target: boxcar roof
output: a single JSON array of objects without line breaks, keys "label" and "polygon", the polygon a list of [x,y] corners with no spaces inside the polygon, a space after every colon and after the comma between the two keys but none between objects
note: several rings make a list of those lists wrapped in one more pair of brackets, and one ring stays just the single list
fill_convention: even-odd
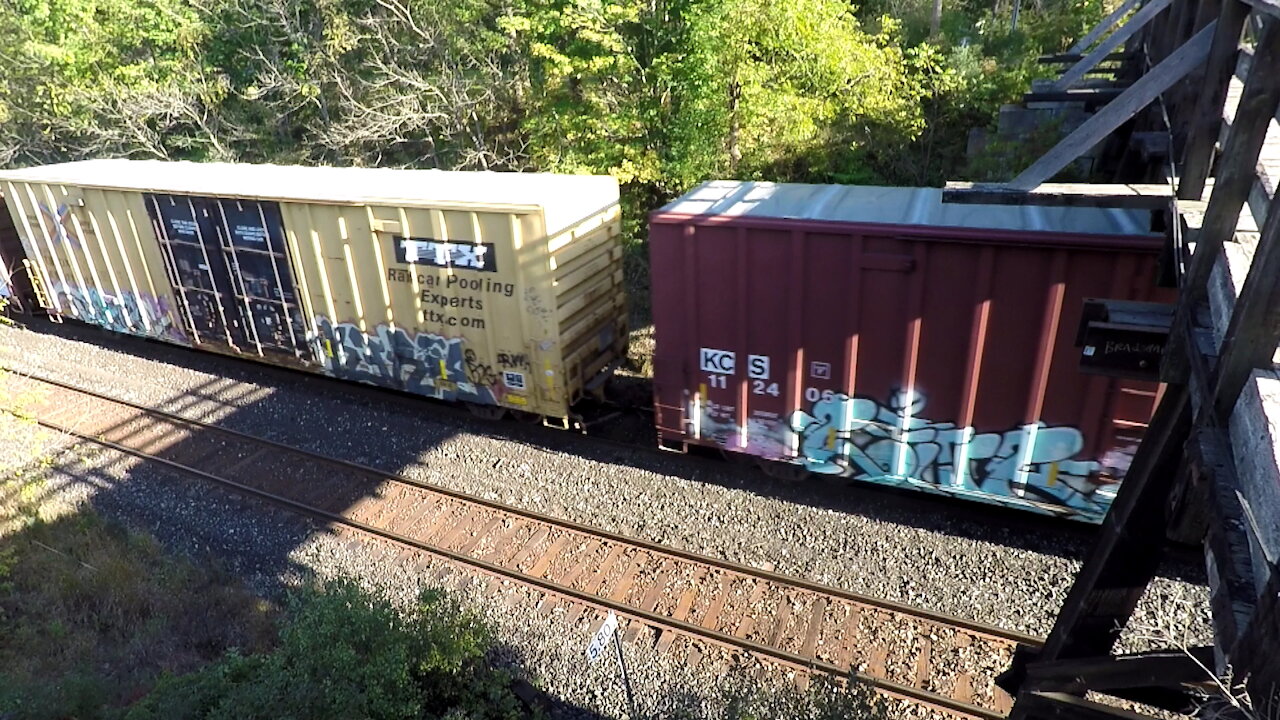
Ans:
[{"label": "boxcar roof", "polygon": [[421,170],[179,162],[149,160],[100,159],[0,171],[0,180],[49,183],[89,187],[204,196],[250,198],[303,202],[491,208],[506,211],[543,210],[550,235],[618,202],[618,184],[612,177],[535,173]]},{"label": "boxcar roof", "polygon": [[942,189],[802,184],[731,181],[706,182],[665,206],[658,212],[686,216],[723,216],[885,224],[1114,235],[1151,235],[1149,211],[1079,207],[990,205],[942,203]]}]

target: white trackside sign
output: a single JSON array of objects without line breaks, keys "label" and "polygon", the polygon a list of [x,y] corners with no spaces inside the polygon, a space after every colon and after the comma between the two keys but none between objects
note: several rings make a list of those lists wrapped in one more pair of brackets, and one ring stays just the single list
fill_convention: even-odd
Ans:
[{"label": "white trackside sign", "polygon": [[599,660],[618,626],[618,618],[611,610],[608,616],[593,638],[587,650],[587,655],[589,662],[593,664]]}]

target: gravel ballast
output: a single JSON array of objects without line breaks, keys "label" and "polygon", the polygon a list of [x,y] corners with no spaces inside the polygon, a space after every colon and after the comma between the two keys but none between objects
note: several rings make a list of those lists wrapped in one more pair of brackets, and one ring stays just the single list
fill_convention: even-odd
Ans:
[{"label": "gravel ballast", "polygon": [[[332,381],[275,373],[254,364],[113,336],[80,327],[32,323],[37,331],[0,328],[0,361],[14,369],[54,377],[124,399],[536,511],[716,557],[761,566],[843,588],[1035,634],[1046,634],[1088,547],[1088,533],[1052,521],[1005,523],[1001,514],[849,484],[833,487],[777,482],[746,466],[700,462],[602,443],[568,433],[530,432],[514,423],[471,421],[422,402],[420,410]],[[398,564],[396,552],[389,554],[261,512],[246,512],[251,503],[219,499],[209,508],[201,490],[156,469],[107,463],[79,481],[105,513],[144,525],[185,552],[223,556],[264,591],[303,574],[354,573],[412,596],[434,574]],[[543,689],[573,705],[614,716],[622,709],[580,660],[590,627],[558,627],[555,615],[512,602],[495,611],[515,661],[529,668]],[[1138,627],[1185,627],[1194,640],[1208,641],[1204,580],[1194,565],[1170,565],[1145,596],[1135,619]],[[704,688],[714,681],[669,659],[645,659],[644,668],[666,668],[637,678],[637,694],[663,695],[673,687]],[[646,643],[632,643],[637,654],[648,652]],[[1141,638],[1123,644],[1138,648]]]}]

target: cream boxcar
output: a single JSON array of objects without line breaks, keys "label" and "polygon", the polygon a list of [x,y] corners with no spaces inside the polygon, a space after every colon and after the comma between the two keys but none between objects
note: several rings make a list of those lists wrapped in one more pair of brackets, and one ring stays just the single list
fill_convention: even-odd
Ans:
[{"label": "cream boxcar", "polygon": [[510,408],[555,418],[568,418],[571,403],[601,382],[625,354],[626,332],[617,183],[608,177],[539,174],[94,160],[0,172],[0,186],[51,313],[135,335],[299,368],[484,408]]}]

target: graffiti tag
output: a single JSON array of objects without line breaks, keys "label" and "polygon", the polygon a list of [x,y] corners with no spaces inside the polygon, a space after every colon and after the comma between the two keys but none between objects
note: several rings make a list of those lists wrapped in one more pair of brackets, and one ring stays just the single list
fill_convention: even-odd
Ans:
[{"label": "graffiti tag", "polygon": [[526,353],[517,353],[499,352],[497,356],[497,361],[500,366],[506,368],[520,368],[531,369],[531,361]]},{"label": "graffiti tag", "polygon": [[466,349],[464,355],[467,377],[474,384],[480,386],[492,386],[497,384],[499,380],[498,375],[489,364],[481,362],[473,349]]},{"label": "graffiti tag", "polygon": [[474,382],[463,347],[465,341],[462,337],[451,338],[429,333],[410,334],[403,329],[380,324],[372,334],[367,334],[351,323],[333,323],[328,317],[318,316],[316,320],[319,333],[320,353],[330,374],[337,377],[406,391],[441,399],[467,401],[492,404],[497,402],[493,386],[498,378],[487,384]]},{"label": "graffiti tag", "polygon": [[81,289],[67,284],[56,283],[51,287],[61,307],[69,309],[72,316],[83,321],[101,326],[112,331],[188,344],[188,340],[184,332],[175,325],[167,301],[147,294],[124,291],[117,295],[107,294],[93,287]]},{"label": "graffiti tag", "polygon": [[784,422],[755,411],[745,427],[737,427],[726,408],[709,402],[690,409],[701,419],[700,434],[726,447],[767,458],[794,462],[815,473],[867,479],[903,479],[948,488],[1057,504],[1094,513],[1104,512],[1112,499],[1117,479],[1123,472],[1121,459],[1108,456],[1106,464],[1076,457],[1084,448],[1084,436],[1074,427],[1048,425],[1038,422],[995,432],[930,420],[924,414],[926,403],[923,394],[896,391],[883,403],[872,398],[825,392],[804,409],[796,410]]},{"label": "graffiti tag", "polygon": [[1001,432],[974,433],[973,429],[921,418],[925,405],[924,396],[898,391],[883,405],[869,398],[837,394],[814,403],[809,411],[796,411],[790,419],[791,430],[798,436],[800,453],[807,468],[814,472],[856,477],[899,476],[933,484],[1038,500],[1091,510],[1104,510],[1111,497],[1098,497],[1098,489],[1112,482],[1097,482],[1098,462],[1072,459],[1084,448],[1083,435],[1074,427],[1051,427],[1039,422]]},{"label": "graffiti tag", "polygon": [[69,206],[60,203],[55,209],[51,209],[43,203],[36,203],[44,217],[41,218],[42,226],[47,218],[49,222],[48,230],[53,236],[56,244],[61,244],[74,249],[79,247],[78,241],[65,225],[69,214]]}]

